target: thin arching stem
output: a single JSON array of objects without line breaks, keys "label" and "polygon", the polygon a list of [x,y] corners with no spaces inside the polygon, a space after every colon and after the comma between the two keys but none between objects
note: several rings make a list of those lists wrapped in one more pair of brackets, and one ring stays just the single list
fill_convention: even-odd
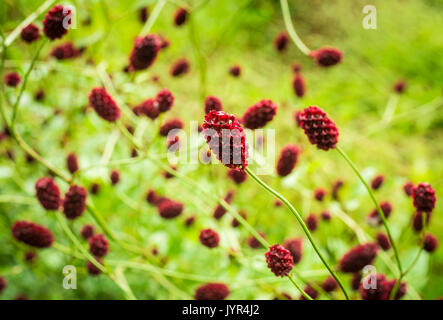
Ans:
[{"label": "thin arching stem", "polygon": [[341,156],[342,156],[352,169],[365,187],[372,200],[375,205],[383,224],[393,248],[400,276],[402,273],[402,268],[396,244],[393,240],[393,238],[385,216],[369,185],[362,176],[360,172],[356,166],[353,162],[341,148],[337,145],[336,149]]},{"label": "thin arching stem", "polygon": [[303,42],[300,38],[296,32],[292,23],[288,4],[287,0],[280,0],[280,3],[284,20],[285,25],[289,35],[293,41],[296,46],[306,55],[309,55],[311,51]]},{"label": "thin arching stem", "polygon": [[273,189],[260,179],[256,174],[251,171],[249,167],[246,167],[245,171],[249,174],[248,175],[264,188],[273,195],[285,204],[298,221],[309,240],[315,251],[323,263],[329,271],[339,285],[345,296],[348,301],[349,297],[340,279],[332,269],[326,260],[323,256],[315,242],[310,232],[298,211],[296,210],[288,200],[279,193]]},{"label": "thin arching stem", "polygon": [[144,35],[150,32],[151,29],[158,17],[161,12],[161,11],[166,3],[166,1],[164,0],[158,0],[151,14],[140,32],[140,36]]}]

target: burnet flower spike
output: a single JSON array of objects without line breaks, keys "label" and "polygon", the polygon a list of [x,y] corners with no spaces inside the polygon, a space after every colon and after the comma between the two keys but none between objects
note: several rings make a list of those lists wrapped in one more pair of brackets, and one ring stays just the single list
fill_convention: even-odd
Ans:
[{"label": "burnet flower spike", "polygon": [[[223,111],[213,110],[205,116],[203,127],[203,133],[211,151],[215,154],[216,158],[224,165],[231,169],[243,170],[254,180],[288,207],[291,212],[297,219],[317,254],[323,263],[337,282],[347,299],[350,299],[341,281],[323,256],[315,242],[306,224],[299,213],[286,198],[263,182],[256,174],[252,172],[248,166],[248,144],[246,140],[245,133],[240,123],[234,115],[230,115]],[[244,115],[242,120],[250,125],[251,128],[258,128],[262,127],[272,120],[276,110],[276,106],[271,101],[263,100],[250,108]],[[279,249],[274,248],[268,256],[276,250],[279,252],[285,250],[291,258],[291,265],[293,264],[292,257],[288,251],[278,245]],[[291,156],[289,168],[295,164],[294,157]],[[285,275],[289,275],[288,267],[280,274]],[[296,287],[305,295],[291,277],[289,277]],[[290,171],[288,167],[285,172]],[[271,270],[275,273],[272,267],[270,266]]]}]

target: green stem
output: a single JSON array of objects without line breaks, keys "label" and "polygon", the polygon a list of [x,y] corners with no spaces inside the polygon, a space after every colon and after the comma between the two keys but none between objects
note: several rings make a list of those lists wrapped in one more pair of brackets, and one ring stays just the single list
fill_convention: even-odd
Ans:
[{"label": "green stem", "polygon": [[344,294],[347,300],[349,300],[349,297],[341,281],[336,274],[329,265],[321,253],[314,240],[309,230],[306,225],[301,216],[288,200],[279,193],[273,189],[269,186],[256,175],[251,171],[249,167],[246,167],[245,171],[247,172],[249,176],[253,179],[265,189],[272,194],[286,205],[294,216],[295,216],[309,240],[315,251],[323,263],[337,282]]},{"label": "green stem", "polygon": [[44,39],[39,47],[36,52],[27,71],[25,75],[24,74],[23,82],[16,100],[13,106],[13,111],[11,121],[11,126],[13,130],[15,126],[15,122],[19,105],[20,101],[28,80],[30,74],[38,58],[41,51],[45,45],[48,41],[47,39]]},{"label": "green stem", "polygon": [[139,34],[139,36],[141,36],[149,33],[151,29],[158,17],[167,1],[164,0],[158,0],[153,10],[145,24]]},{"label": "green stem", "polygon": [[303,42],[300,38],[296,32],[292,23],[288,4],[287,0],[280,0],[280,3],[284,20],[285,25],[289,35],[293,41],[296,46],[306,55],[309,55],[311,51]]},{"label": "green stem", "polygon": [[371,189],[367,183],[362,176],[360,172],[356,166],[353,162],[341,148],[337,145],[336,149],[338,152],[345,160],[353,170],[360,180],[365,187],[372,200],[375,205],[383,224],[385,228],[393,248],[400,276],[401,276],[402,272],[402,268],[398,252],[397,247],[394,241],[389,227],[385,216],[382,210]]},{"label": "green stem", "polygon": [[299,291],[307,300],[312,300],[314,299],[310,297],[296,282],[293,278],[293,276],[294,275],[290,274],[288,276],[289,279]]}]

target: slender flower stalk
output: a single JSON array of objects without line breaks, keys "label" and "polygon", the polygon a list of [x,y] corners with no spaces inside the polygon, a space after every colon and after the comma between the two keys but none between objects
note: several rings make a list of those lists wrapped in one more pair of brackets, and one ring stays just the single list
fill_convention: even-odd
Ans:
[{"label": "slender flower stalk", "polygon": [[295,30],[291,20],[290,12],[287,0],[280,0],[280,3],[284,20],[285,25],[289,35],[293,41],[296,46],[306,55],[309,56],[309,55],[311,51],[303,42],[298,35]]},{"label": "slender flower stalk", "polygon": [[158,0],[153,10],[145,24],[139,34],[139,36],[145,35],[148,34],[156,21],[166,3],[166,0]]},{"label": "slender flower stalk", "polygon": [[332,269],[321,253],[314,240],[309,230],[306,225],[301,216],[288,200],[279,193],[273,189],[260,179],[256,174],[251,171],[249,167],[246,167],[245,170],[249,175],[253,179],[265,189],[272,194],[286,205],[294,216],[296,217],[304,232],[308,238],[317,254],[323,263],[337,282],[344,294],[347,300],[349,300],[349,297],[341,281],[336,274]]},{"label": "slender flower stalk", "polygon": [[376,199],[372,190],[368,184],[364,179],[359,171],[356,166],[344,151],[338,146],[335,148],[338,152],[345,160],[355,173],[365,187],[367,191],[375,205],[388,236],[393,248],[400,276],[401,276],[402,272],[402,268],[401,263],[398,252],[397,247],[394,241],[384,213],[383,212],[377,200]]}]

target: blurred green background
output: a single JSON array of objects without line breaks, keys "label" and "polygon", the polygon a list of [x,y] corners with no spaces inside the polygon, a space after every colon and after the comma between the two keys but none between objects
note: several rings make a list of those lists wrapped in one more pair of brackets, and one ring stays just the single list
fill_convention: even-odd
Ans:
[{"label": "blurred green background", "polygon": [[[275,51],[272,40],[284,27],[279,2],[262,0],[188,1],[190,8],[200,4],[181,28],[173,26],[173,14],[182,1],[168,1],[151,31],[167,38],[172,45],[160,53],[153,66],[133,77],[123,72],[134,40],[144,25],[139,19],[139,9],[145,6],[152,11],[156,1],[79,1],[70,1],[77,11],[77,29],[70,30],[65,38],[44,47],[24,93],[18,118],[18,132],[50,162],[65,171],[65,157],[70,152],[77,152],[81,169],[101,162],[104,153],[115,144],[111,160],[130,158],[131,147],[115,127],[98,118],[92,110],[85,110],[89,91],[101,83],[96,66],[106,68],[121,98],[131,107],[167,86],[176,96],[175,106],[165,117],[179,116],[186,121],[186,131],[190,120],[203,121],[204,112],[201,91],[202,73],[206,76],[205,94],[219,96],[226,111],[240,116],[249,106],[263,98],[275,100],[280,107],[275,118],[267,127],[276,130],[277,153],[287,143],[299,144],[303,150],[294,173],[284,179],[269,175],[262,178],[283,193],[305,216],[310,212],[318,214],[325,209],[335,210],[337,203],[328,198],[323,204],[313,200],[313,190],[318,187],[329,189],[336,179],[345,181],[341,197],[351,216],[372,237],[380,230],[367,226],[366,217],[373,207],[369,197],[350,169],[335,151],[323,152],[310,145],[293,120],[293,112],[312,104],[324,108],[340,129],[339,144],[358,165],[368,180],[380,173],[385,175],[386,182],[376,195],[379,201],[389,200],[395,208],[389,222],[399,246],[401,259],[406,266],[416,254],[418,236],[411,231],[412,201],[405,196],[402,187],[406,181],[429,182],[436,191],[438,201],[428,230],[442,240],[443,222],[441,205],[443,165],[443,115],[442,110],[443,58],[443,0],[289,1],[293,22],[300,37],[313,50],[329,44],[343,51],[343,63],[328,69],[319,68],[291,43],[283,54]],[[94,181],[101,184],[100,194],[90,197],[111,229],[123,238],[135,239],[144,249],[159,248],[155,263],[159,267],[227,282],[233,299],[272,299],[283,291],[295,297],[299,295],[286,279],[275,278],[266,267],[262,249],[251,249],[245,244],[248,234],[244,228],[233,229],[228,214],[220,222],[211,218],[215,205],[175,179],[164,179],[161,169],[148,160],[125,166],[95,168],[80,173],[78,182],[88,188]],[[26,219],[46,225],[54,232],[57,242],[71,246],[53,215],[46,213],[33,197],[35,180],[48,173],[41,165],[27,163],[24,154],[10,138],[0,142],[0,274],[8,279],[9,287],[0,297],[7,300],[23,293],[31,299],[123,299],[122,291],[107,276],[89,277],[82,261],[53,249],[40,250],[35,264],[24,263],[23,257],[26,247],[12,239],[9,226],[16,220]],[[247,213],[249,222],[272,243],[282,243],[286,238],[303,235],[298,224],[285,208],[276,208],[272,197],[250,179],[237,187],[226,176],[226,168],[220,165],[191,165],[178,163],[179,170],[222,198],[230,188],[235,190],[234,207]],[[164,299],[190,297],[201,281],[171,277],[172,288],[151,271],[124,268],[124,275],[138,299]],[[406,280],[424,300],[443,296],[443,252],[439,249],[432,255],[424,254]],[[345,251],[358,242],[352,230],[335,216],[329,224],[322,222],[313,235],[331,262],[335,263]],[[44,1],[5,0],[0,3],[1,30],[7,35]],[[185,203],[185,213],[171,221],[163,220],[144,199],[148,188]],[[38,44],[26,45],[18,38],[8,49],[6,69],[24,74]],[[311,281],[320,281],[328,275],[306,240],[303,260],[295,268]],[[50,57],[51,46],[69,40],[87,50],[75,60],[57,61]],[[401,78],[407,82],[407,90],[400,96],[394,119],[385,126],[382,119],[394,83]],[[301,63],[308,91],[303,99],[293,94],[291,64]],[[198,243],[199,229],[213,227],[221,236],[221,248],[210,250]],[[64,290],[62,268],[68,264],[78,266],[78,290]],[[115,261],[114,267],[125,261],[140,262],[130,253],[111,243],[110,255],[104,260]],[[170,64],[185,56],[191,63],[190,73],[180,78],[169,76]],[[377,30],[362,28],[363,8],[367,3],[377,8]],[[84,223],[94,220],[86,213],[70,225],[78,233]],[[121,182],[114,187],[109,184],[109,173],[113,168],[121,172]],[[146,131],[142,137],[148,143],[157,125],[145,120]],[[234,64],[242,65],[241,78],[229,77],[228,69]],[[378,271],[394,276],[381,258],[375,262]],[[154,153],[166,153],[164,139],[154,145]],[[40,102],[34,101],[33,94],[42,88],[47,96]],[[196,216],[195,224],[187,229],[182,221],[192,215]],[[18,91],[7,88],[6,99],[13,101]],[[228,254],[230,247],[236,248],[238,255],[234,260]],[[12,162],[5,154],[11,149],[15,158]],[[199,53],[203,56],[205,69],[199,64]],[[57,179],[64,193],[68,186]],[[351,277],[341,274],[347,286]],[[40,28],[43,15],[35,22]],[[409,290],[407,298],[417,298]],[[392,250],[387,253],[393,263]]]}]

